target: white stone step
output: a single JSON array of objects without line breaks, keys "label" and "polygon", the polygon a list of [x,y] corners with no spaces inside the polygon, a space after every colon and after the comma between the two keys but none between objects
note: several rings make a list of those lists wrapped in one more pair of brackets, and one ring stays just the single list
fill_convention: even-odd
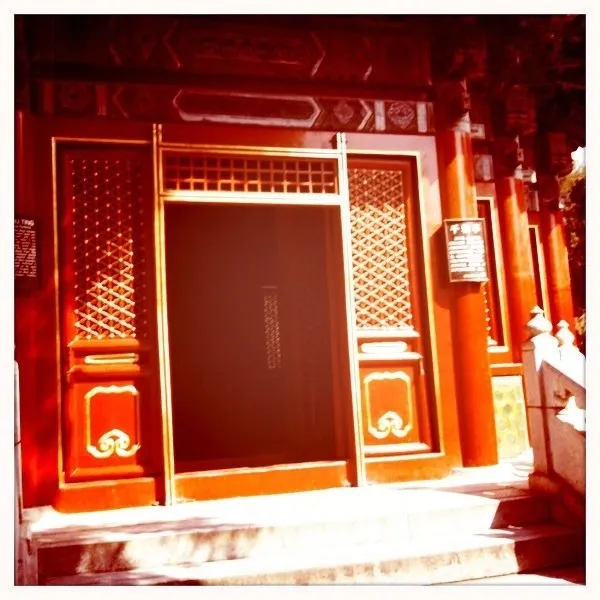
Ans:
[{"label": "white stone step", "polygon": [[129,522],[121,513],[116,522],[99,512],[91,519],[86,515],[65,516],[32,526],[32,541],[37,557],[40,580],[86,572],[109,572],[142,569],[276,555],[290,551],[297,553],[315,548],[352,547],[362,544],[405,544],[413,540],[483,531],[487,529],[529,525],[550,520],[549,496],[531,494],[521,487],[485,484],[449,489],[398,489],[387,487],[346,489],[196,503],[179,507],[144,509],[128,513]]},{"label": "white stone step", "polygon": [[340,546],[293,550],[271,555],[207,562],[203,564],[166,566],[149,569],[137,569],[126,572],[92,573],[50,578],[46,585],[254,585],[277,584],[281,585],[326,584],[400,584],[429,585],[502,576],[520,572],[582,564],[585,550],[583,538],[571,530],[560,526],[543,524],[531,526],[486,530],[476,533],[426,537],[408,540],[400,536],[397,542],[377,542]]}]

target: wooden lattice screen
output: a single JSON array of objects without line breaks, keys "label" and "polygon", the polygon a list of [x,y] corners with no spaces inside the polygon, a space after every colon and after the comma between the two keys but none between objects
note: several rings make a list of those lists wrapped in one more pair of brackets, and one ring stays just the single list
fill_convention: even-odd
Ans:
[{"label": "wooden lattice screen", "polygon": [[402,171],[365,168],[349,168],[349,183],[351,212],[354,289],[357,325],[360,329],[413,328],[408,255],[406,216]]},{"label": "wooden lattice screen", "polygon": [[109,338],[145,338],[147,331],[147,313],[145,304],[146,258],[146,242],[144,234],[146,216],[141,200],[142,166],[140,161],[126,158],[105,158],[94,160],[82,156],[69,160],[72,186],[69,192],[72,197],[71,209],[72,217],[73,254],[75,339],[97,340]]}]

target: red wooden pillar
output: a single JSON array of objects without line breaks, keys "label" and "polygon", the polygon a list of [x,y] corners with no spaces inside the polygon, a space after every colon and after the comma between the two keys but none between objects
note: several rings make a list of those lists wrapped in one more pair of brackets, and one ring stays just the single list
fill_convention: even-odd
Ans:
[{"label": "red wooden pillar", "polygon": [[506,277],[507,297],[509,312],[509,320],[512,345],[513,360],[520,361],[521,353],[521,345],[526,339],[525,327],[530,317],[530,311],[536,304],[535,276],[529,234],[529,228],[524,182],[517,175],[519,147],[516,138],[502,138],[497,141],[494,164],[496,175],[495,183]]},{"label": "red wooden pillar", "polygon": [[558,196],[548,203],[543,197],[540,209],[540,229],[546,264],[546,275],[549,291],[550,310],[554,324],[565,319],[570,325],[574,327],[574,314],[568,258],[562,214],[558,207]]},{"label": "red wooden pillar", "polygon": [[[461,450],[464,465],[470,467],[496,464],[498,459],[494,409],[488,353],[488,336],[486,326],[485,304],[481,284],[472,282],[450,284],[454,369]],[[436,138],[441,185],[442,213],[444,218],[477,218],[477,209],[471,139],[468,125],[467,106],[461,102],[467,99],[464,84],[454,82],[444,85],[441,91],[441,100],[436,107],[438,124]]]}]

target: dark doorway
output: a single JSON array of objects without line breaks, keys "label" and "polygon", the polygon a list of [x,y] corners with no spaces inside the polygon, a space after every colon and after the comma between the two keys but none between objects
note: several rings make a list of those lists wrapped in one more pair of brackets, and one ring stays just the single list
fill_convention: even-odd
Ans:
[{"label": "dark doorway", "polygon": [[165,206],[166,267],[169,345],[175,469],[177,473],[215,469],[336,459],[332,391],[332,352],[325,223],[328,207],[198,204],[177,204]]}]

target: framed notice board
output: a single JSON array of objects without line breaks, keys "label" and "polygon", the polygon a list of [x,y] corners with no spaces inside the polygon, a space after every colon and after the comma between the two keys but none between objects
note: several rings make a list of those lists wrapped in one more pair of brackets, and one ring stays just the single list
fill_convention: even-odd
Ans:
[{"label": "framed notice board", "polygon": [[15,272],[15,290],[17,293],[30,291],[37,289],[40,281],[39,230],[39,222],[35,218],[15,216],[14,223],[14,238],[15,260],[14,266]]},{"label": "framed notice board", "polygon": [[476,218],[468,219],[445,219],[444,224],[449,277],[450,282],[487,282],[489,278],[487,259],[485,227],[484,219]]}]

